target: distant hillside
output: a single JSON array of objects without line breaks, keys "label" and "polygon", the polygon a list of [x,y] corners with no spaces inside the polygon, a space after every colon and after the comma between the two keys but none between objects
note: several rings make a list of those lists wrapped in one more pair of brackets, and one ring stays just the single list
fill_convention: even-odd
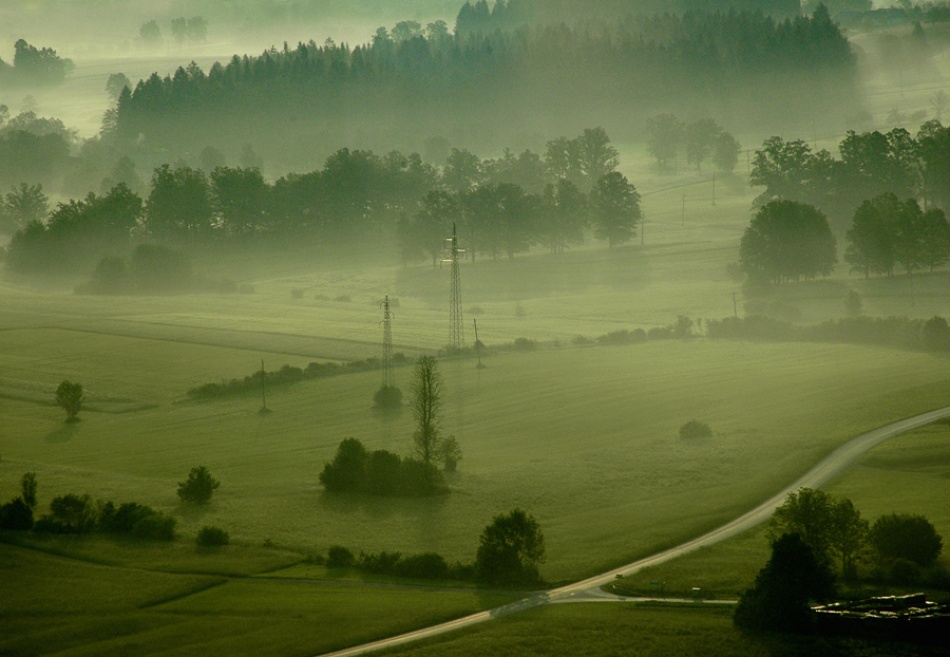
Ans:
[{"label": "distant hillside", "polygon": [[232,59],[205,72],[195,65],[163,79],[155,74],[120,99],[113,137],[179,153],[233,142],[237,133],[267,159],[277,157],[298,168],[343,146],[387,150],[421,151],[426,140],[437,137],[482,151],[513,145],[520,148],[593,125],[602,125],[617,139],[641,137],[646,118],[661,112],[715,117],[725,126],[741,122],[765,130],[785,129],[852,116],[856,111],[855,60],[847,41],[825,11],[784,21],[749,13],[638,16],[593,26],[535,26],[508,32],[450,34],[444,25],[399,25],[391,32],[381,28],[370,43],[354,47],[343,44],[311,42]]}]

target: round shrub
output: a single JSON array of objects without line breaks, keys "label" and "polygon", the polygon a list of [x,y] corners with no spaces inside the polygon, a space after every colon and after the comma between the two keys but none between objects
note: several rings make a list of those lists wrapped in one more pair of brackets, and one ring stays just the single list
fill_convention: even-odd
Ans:
[{"label": "round shrub", "polygon": [[386,409],[394,409],[400,407],[402,403],[402,392],[398,387],[392,386],[381,386],[374,395],[374,403],[377,408]]},{"label": "round shrub", "polygon": [[680,427],[679,434],[681,438],[687,439],[708,438],[713,436],[713,432],[710,426],[703,422],[696,420],[691,420]]},{"label": "round shrub", "polygon": [[205,526],[199,532],[197,536],[197,545],[203,547],[215,547],[228,545],[230,541],[229,533],[224,530],[213,526]]}]

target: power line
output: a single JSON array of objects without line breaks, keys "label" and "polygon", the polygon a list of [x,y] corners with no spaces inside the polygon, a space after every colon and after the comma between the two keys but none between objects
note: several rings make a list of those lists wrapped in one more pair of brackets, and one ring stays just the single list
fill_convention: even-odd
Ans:
[{"label": "power line", "polygon": [[450,258],[442,261],[451,263],[450,302],[449,345],[456,353],[460,351],[464,344],[464,333],[459,265],[460,255],[465,253],[464,249],[459,249],[455,222],[453,225],[453,232],[451,238],[447,238],[446,242],[450,252]]}]

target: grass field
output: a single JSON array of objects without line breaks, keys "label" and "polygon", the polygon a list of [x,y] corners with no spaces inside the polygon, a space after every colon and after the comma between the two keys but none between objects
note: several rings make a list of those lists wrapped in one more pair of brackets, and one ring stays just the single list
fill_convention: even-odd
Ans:
[{"label": "grass field", "polygon": [[[222,525],[240,542],[257,546],[267,540],[303,551],[322,551],[335,542],[362,550],[438,551],[454,561],[472,559],[480,530],[494,515],[520,505],[539,517],[548,539],[549,561],[542,573],[552,580],[576,577],[696,533],[749,507],[790,480],[846,438],[897,417],[943,405],[950,394],[945,359],[924,354],[846,346],[757,344],[692,340],[609,348],[564,348],[491,356],[486,370],[475,370],[471,362],[441,364],[446,381],[445,429],[458,437],[465,455],[450,496],[422,500],[341,499],[321,493],[316,477],[342,438],[355,435],[371,447],[408,453],[413,420],[408,413],[384,418],[370,411],[370,398],[380,382],[376,373],[347,375],[272,391],[268,404],[275,412],[262,419],[254,395],[202,403],[179,403],[185,389],[201,381],[213,381],[240,362],[234,350],[167,340],[112,337],[66,329],[10,330],[5,335],[16,347],[2,378],[4,389],[32,389],[24,398],[3,398],[2,461],[2,498],[13,497],[21,472],[38,471],[42,507],[56,494],[82,492],[118,502],[134,500],[177,514],[183,535],[192,536],[204,524]],[[193,465],[205,464],[223,483],[210,507],[196,512],[178,507],[174,489]],[[64,425],[61,411],[47,402],[59,376],[81,380],[90,392],[90,407],[77,425]],[[677,428],[691,417],[705,420],[717,431],[713,439],[691,443],[679,440]],[[399,383],[408,390],[409,369],[398,371]],[[254,370],[251,360],[235,375]]]},{"label": "grass field", "polygon": [[[947,505],[950,494],[950,426],[939,422],[895,438],[877,447],[860,459],[853,467],[830,483],[825,489],[831,494],[851,499],[864,518],[873,523],[876,518],[891,513],[907,513],[924,515],[931,521],[946,544],[950,536],[950,510]],[[672,596],[682,595],[694,587],[700,587],[707,595],[722,599],[735,598],[739,592],[750,586],[756,574],[769,558],[769,547],[764,527],[759,527],[720,544],[704,548],[663,565],[645,570],[618,583],[615,590],[629,594],[655,594],[659,591],[650,582],[664,582],[666,592]],[[940,562],[950,568],[950,556],[945,549]]]},{"label": "grass field", "polygon": [[636,655],[640,657],[677,657],[699,655],[713,655],[720,657],[810,657],[817,655],[833,655],[843,657],[901,657],[946,656],[950,650],[940,647],[925,647],[885,642],[867,642],[845,639],[787,636],[747,636],[732,625],[732,608],[690,604],[667,605],[624,603],[555,604],[498,620],[492,624],[464,631],[442,638],[380,653],[385,656],[440,657],[499,657],[513,655],[532,657],[583,655],[590,657],[612,657],[616,655]]}]

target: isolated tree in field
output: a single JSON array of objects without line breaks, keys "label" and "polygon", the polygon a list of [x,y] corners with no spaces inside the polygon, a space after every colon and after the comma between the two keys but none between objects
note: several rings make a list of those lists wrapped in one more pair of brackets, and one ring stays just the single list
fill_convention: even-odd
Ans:
[{"label": "isolated tree in field", "polygon": [[733,617],[735,624],[743,629],[773,631],[805,631],[811,624],[808,601],[825,601],[834,594],[834,578],[827,565],[817,558],[807,543],[797,534],[784,534],[772,542],[772,554],[767,564],[758,574],[752,587],[742,593]]},{"label": "isolated tree in field", "polygon": [[608,240],[609,248],[629,241],[636,233],[636,227],[641,218],[640,197],[634,186],[620,172],[612,172],[600,178],[596,183],[590,194],[591,217],[597,238]]},{"label": "isolated tree in field", "polygon": [[881,565],[887,566],[900,559],[907,560],[925,567],[934,563],[942,551],[942,540],[932,524],[923,515],[905,514],[891,514],[877,519],[871,528],[869,536],[870,543]]},{"label": "isolated tree in field", "polygon": [[751,221],[740,242],[740,265],[751,279],[779,283],[830,274],[837,260],[835,240],[825,215],[813,206],[789,200],[774,200],[762,207]]},{"label": "isolated tree in field", "polygon": [[540,526],[533,516],[520,509],[515,509],[507,514],[496,516],[490,524],[482,531],[475,561],[476,578],[482,582],[499,585],[530,585],[540,582],[538,566],[545,558],[545,542]]},{"label": "isolated tree in field", "polygon": [[416,364],[414,381],[412,385],[412,395],[411,404],[417,427],[414,434],[415,454],[427,465],[440,457],[442,448],[441,429],[441,412],[443,401],[443,387],[442,378],[437,366],[436,358],[432,356],[420,356]]},{"label": "isolated tree in field", "polygon": [[78,383],[73,383],[67,380],[63,380],[57,389],[55,395],[56,403],[66,411],[67,417],[67,422],[74,422],[78,420],[77,416],[81,409],[84,398],[82,385]]},{"label": "isolated tree in field", "polygon": [[182,502],[197,504],[205,504],[209,502],[215,490],[219,488],[220,482],[213,477],[205,466],[199,466],[191,469],[187,480],[183,482],[179,482],[177,493]]}]

